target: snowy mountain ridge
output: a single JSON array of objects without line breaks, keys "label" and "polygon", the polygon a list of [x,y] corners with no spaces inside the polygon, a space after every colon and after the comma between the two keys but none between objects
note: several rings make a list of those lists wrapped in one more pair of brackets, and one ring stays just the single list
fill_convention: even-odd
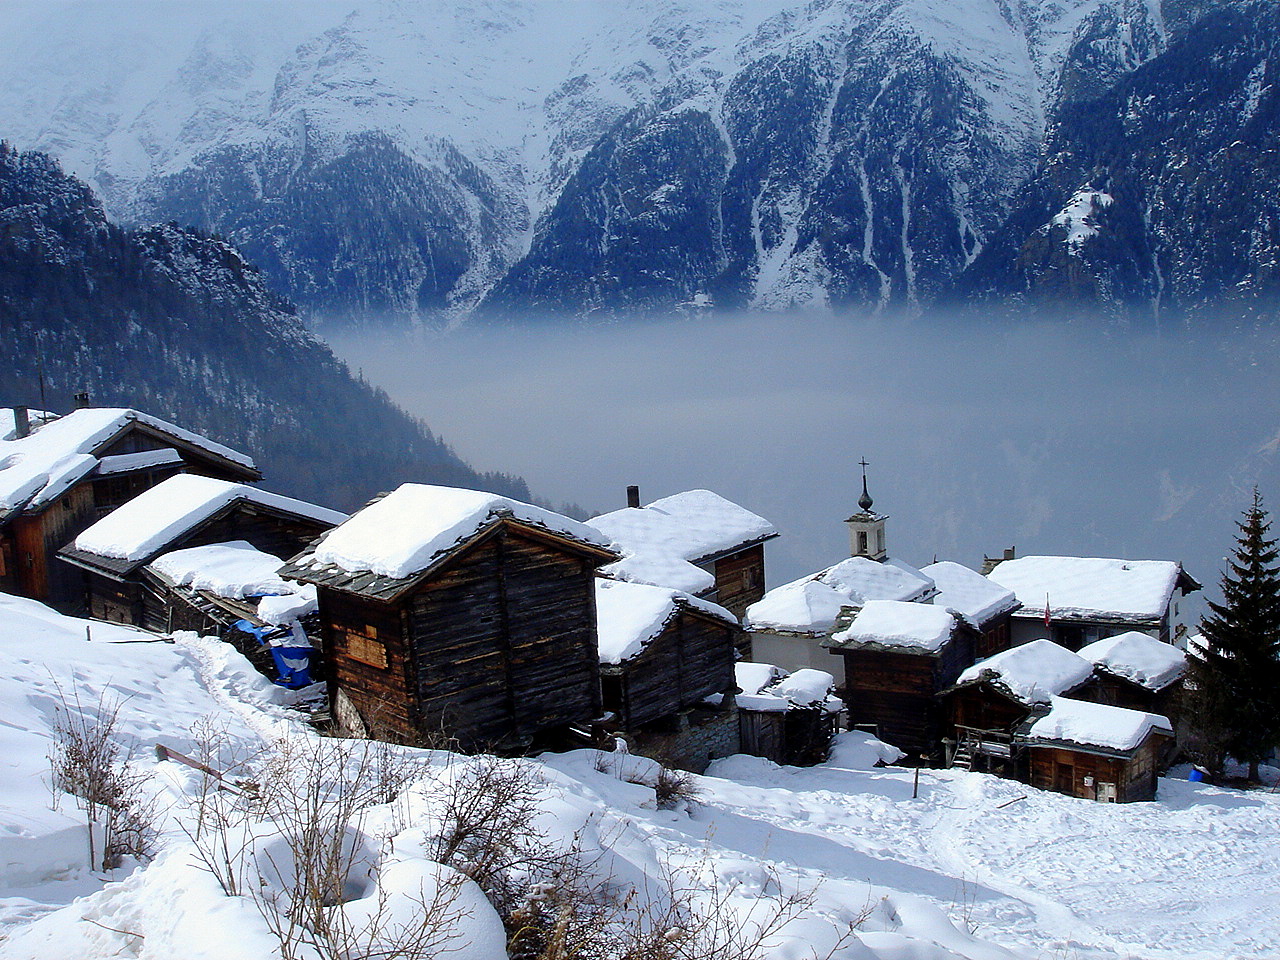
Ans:
[{"label": "snowy mountain ridge", "polygon": [[[20,147],[49,151],[98,190],[111,214],[133,223],[172,219],[226,235],[313,314],[386,312],[409,317],[457,316],[475,307],[593,310],[679,302],[704,290],[726,305],[781,307],[801,303],[912,305],[931,300],[969,265],[1002,220],[1017,187],[1031,176],[1056,111],[1065,102],[1096,94],[1165,48],[1172,13],[1192,0],[766,0],[644,0],[623,4],[550,0],[241,2],[217,5],[141,5],[146,15],[124,18],[111,3],[63,3],[45,12],[20,3],[1,9],[0,132]],[[655,239],[681,248],[637,265],[630,248]]]}]

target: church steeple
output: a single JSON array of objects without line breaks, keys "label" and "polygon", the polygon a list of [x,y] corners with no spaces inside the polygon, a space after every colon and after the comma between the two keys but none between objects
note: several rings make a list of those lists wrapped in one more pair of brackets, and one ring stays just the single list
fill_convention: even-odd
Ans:
[{"label": "church steeple", "polygon": [[857,503],[861,511],[845,520],[850,529],[851,545],[851,555],[881,561],[887,557],[884,528],[887,517],[873,512],[873,500],[868,492],[866,469],[869,464],[864,458],[858,462],[862,468],[863,489]]}]

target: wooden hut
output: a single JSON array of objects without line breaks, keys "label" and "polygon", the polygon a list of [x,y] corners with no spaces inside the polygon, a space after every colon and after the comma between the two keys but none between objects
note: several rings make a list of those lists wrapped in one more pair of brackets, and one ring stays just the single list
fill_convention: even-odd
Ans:
[{"label": "wooden hut", "polygon": [[87,407],[53,419],[31,418],[25,408],[15,408],[6,440],[0,440],[0,590],[46,602],[66,610],[76,610],[82,595],[82,581],[76,571],[54,560],[59,548],[107,513],[165,479],[182,472],[237,481],[255,481],[261,477],[251,457],[137,410]]},{"label": "wooden hut", "polygon": [[656,586],[601,579],[596,580],[596,603],[603,710],[613,715],[613,729],[626,735],[634,752],[664,760],[683,768],[701,772],[711,760],[738,752],[737,716],[734,707],[734,665],[739,623],[730,611],[684,592]]},{"label": "wooden hut", "polygon": [[[765,592],[764,543],[778,535],[771,522],[708,490],[689,490],[640,506],[638,487],[628,488],[628,507],[593,518],[589,524],[606,535],[623,557],[621,565],[605,571],[609,576],[687,590],[727,608],[738,617]],[[684,568],[677,583],[662,575],[662,570],[681,569],[681,563],[692,565],[710,576],[705,580]]]},{"label": "wooden hut", "polygon": [[1031,786],[1080,798],[1114,802],[1153,800],[1156,796],[1160,756],[1174,733],[1168,719],[1160,715],[1054,696],[1047,710],[1026,722],[1019,734],[1028,754]]},{"label": "wooden hut", "polygon": [[519,749],[566,742],[574,726],[587,724],[601,715],[595,604],[595,570],[617,558],[599,531],[550,511],[482,492],[407,483],[365,507],[281,569],[284,576],[316,586],[333,713],[342,730],[413,742],[447,733],[467,747]]},{"label": "wooden hut", "polygon": [[1050,641],[1042,639],[1000,652],[965,669],[951,687],[941,693],[942,707],[949,721],[950,764],[1024,779],[1027,765],[1015,738],[1016,731],[1035,710],[1047,707],[1052,697],[1062,694],[1079,694],[1089,686],[1093,676],[1092,663]]},{"label": "wooden hut", "polygon": [[[93,618],[136,625],[159,632],[181,629],[203,629],[224,622],[226,616],[217,614],[215,599],[240,600],[286,587],[281,579],[263,569],[264,563],[277,567],[345,518],[345,514],[247,485],[195,475],[176,475],[149,489],[83,531],[57,555],[82,571],[86,605]],[[193,547],[241,545],[203,562],[223,564],[220,580],[217,568],[200,572],[198,565],[184,564],[182,576],[162,562],[164,557]],[[203,576],[208,582],[206,602],[197,602],[200,588],[189,588]]]},{"label": "wooden hut", "polygon": [[951,611],[930,604],[894,601],[868,601],[845,629],[836,632],[828,644],[832,651],[843,655],[846,678],[844,692],[851,727],[873,725],[879,738],[911,754],[941,759],[944,722],[938,703],[938,693],[952,685],[966,666],[972,663],[977,632]]},{"label": "wooden hut", "polygon": [[774,665],[754,662],[741,662],[736,665],[736,677],[739,693],[737,697],[741,752],[789,765],[811,765],[823,762],[828,758],[842,703],[834,694],[835,682],[831,673],[810,669],[801,669],[792,674]]},{"label": "wooden hut", "polygon": [[1177,726],[1181,713],[1183,682],[1187,669],[1187,656],[1182,650],[1142,633],[1129,632],[1091,643],[1080,650],[1080,656],[1094,664],[1095,679],[1093,696],[1089,697],[1097,702],[1165,716]]}]

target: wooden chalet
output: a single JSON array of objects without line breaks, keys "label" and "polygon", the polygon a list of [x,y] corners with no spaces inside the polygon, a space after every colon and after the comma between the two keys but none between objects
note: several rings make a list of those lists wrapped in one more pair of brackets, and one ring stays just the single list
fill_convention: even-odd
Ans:
[{"label": "wooden chalet", "polygon": [[1177,724],[1182,711],[1183,682],[1187,669],[1187,655],[1175,647],[1139,632],[1128,632],[1089,644],[1080,650],[1080,656],[1093,664],[1095,673],[1092,699],[1096,702],[1161,715]]},{"label": "wooden chalet", "polygon": [[736,617],[724,608],[678,590],[599,578],[595,583],[602,703],[614,731],[626,735],[635,753],[659,758],[682,768],[701,772],[712,759],[738,753],[737,713],[734,707],[736,642],[741,629]]},{"label": "wooden chalet", "polygon": [[[345,518],[344,514],[247,485],[185,473],[162,481],[90,526],[57,553],[60,559],[81,572],[86,609],[97,619],[136,625],[161,633],[177,629],[214,630],[253,612],[246,600],[254,593],[277,593],[290,588],[272,571]],[[163,560],[180,551],[216,546],[228,548],[179,567]],[[200,561],[211,565],[206,577],[210,582],[200,588]],[[220,565],[224,572],[222,587],[213,586]]]},{"label": "wooden chalet", "polygon": [[1028,758],[1030,785],[1080,798],[1113,802],[1155,800],[1161,757],[1174,734],[1167,717],[1133,710],[1054,696],[1046,710],[1026,722],[1018,733]]},{"label": "wooden chalet", "polygon": [[1046,639],[1000,652],[965,669],[954,684],[940,694],[944,715],[948,718],[947,742],[950,764],[1021,779],[1026,777],[1026,759],[1016,741],[1016,731],[1036,710],[1046,708],[1052,697],[1062,694],[1081,695],[1089,689],[1093,676],[1092,663]]},{"label": "wooden chalet", "polygon": [[602,712],[596,630],[595,570],[617,559],[598,530],[546,510],[487,493],[408,483],[365,507],[281,569],[285,577],[316,586],[333,714],[342,731],[416,743],[444,733],[468,748],[520,750],[572,741],[573,731],[599,718]]},{"label": "wooden chalet", "polygon": [[1004,559],[993,566],[988,579],[1014,592],[1023,607],[1012,614],[1012,644],[1017,645],[1036,639],[1049,639],[1073,651],[1093,642],[1125,632],[1140,631],[1167,643],[1184,644],[1188,628],[1182,599],[1202,586],[1184,571],[1180,563],[1168,561],[1042,556]]},{"label": "wooden chalet", "polygon": [[772,663],[790,671],[810,668],[832,673],[840,687],[846,682],[844,659],[828,646],[834,632],[847,626],[858,610],[869,601],[929,602],[936,593],[934,582],[923,573],[896,559],[876,560],[855,555],[817,573],[770,590],[761,600],[749,607],[743,624],[750,635],[753,660]]},{"label": "wooden chalet", "polygon": [[772,664],[741,662],[736,665],[738,715],[741,752],[788,765],[813,765],[827,760],[843,703],[834,695],[835,681],[831,673],[810,669],[801,669],[792,674]]},{"label": "wooden chalet", "polygon": [[[764,543],[778,535],[772,523],[708,490],[689,490],[641,506],[638,487],[628,487],[628,507],[593,518],[589,524],[606,535],[623,558],[621,564],[605,571],[609,576],[684,590],[713,601],[741,618],[749,605],[763,597],[765,590]],[[710,576],[702,579],[695,572],[683,568],[689,564]]]},{"label": "wooden chalet", "polygon": [[172,475],[188,473],[234,481],[257,481],[261,476],[250,457],[167,422],[130,409],[85,407],[54,419],[32,418],[25,407],[13,408],[5,433],[10,439],[0,440],[0,590],[75,611],[82,594],[81,578],[75,570],[53,560],[59,548],[115,508]]},{"label": "wooden chalet", "polygon": [[965,667],[972,663],[977,637],[976,631],[950,610],[929,604],[897,601],[867,601],[846,628],[837,631],[827,645],[844,659],[845,677],[844,695],[851,727],[874,728],[877,737],[910,754],[941,759],[944,721],[937,694],[953,685]]}]

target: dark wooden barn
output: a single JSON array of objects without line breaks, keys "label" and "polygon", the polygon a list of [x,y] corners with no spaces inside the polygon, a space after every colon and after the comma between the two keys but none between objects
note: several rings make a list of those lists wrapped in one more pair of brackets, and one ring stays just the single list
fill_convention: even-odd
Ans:
[{"label": "dark wooden barn", "polygon": [[593,518],[589,523],[608,536],[625,556],[634,556],[651,571],[661,566],[652,562],[664,558],[693,565],[710,575],[700,582],[685,576],[667,581],[633,574],[625,558],[618,572],[623,579],[636,580],[687,590],[714,602],[741,618],[749,605],[764,597],[765,590],[764,543],[778,535],[770,522],[709,490],[689,490],[640,506],[639,488],[629,487],[627,508]]},{"label": "dark wooden barn", "polygon": [[626,735],[635,753],[651,756],[700,773],[712,759],[738,752],[734,669],[739,623],[732,613],[717,605],[674,589],[603,579],[595,584],[602,695],[605,712],[613,714],[614,731]]},{"label": "dark wooden barn", "polygon": [[1115,802],[1152,800],[1156,797],[1160,759],[1174,732],[1164,716],[1055,696],[1047,711],[1027,721],[1019,733],[1028,757],[1029,781],[1034,787],[1086,799]]},{"label": "dark wooden barn", "polygon": [[873,728],[879,738],[912,755],[941,760],[945,721],[937,694],[952,685],[973,659],[977,632],[947,609],[928,604],[897,601],[867,601],[847,628],[835,632],[826,646],[844,657],[846,702],[851,727]]},{"label": "dark wooden barn", "polygon": [[58,549],[93,523],[143,491],[176,474],[189,473],[235,481],[254,481],[262,478],[250,457],[166,422],[134,410],[85,407],[52,420],[32,419],[24,408],[14,408],[12,439],[0,441],[0,522],[0,590],[49,603],[64,610],[78,612],[83,590],[79,573],[54,559]]},{"label": "dark wooden barn", "polygon": [[1091,689],[1094,668],[1088,661],[1048,640],[1043,639],[993,655],[966,668],[953,685],[939,695],[948,723],[949,764],[1021,779],[1026,775],[1025,759],[1015,741],[1016,730],[1038,709],[1046,708],[1052,697],[1062,694],[1083,695]]},{"label": "dark wooden barn", "polygon": [[1138,632],[1129,632],[1088,644],[1080,650],[1080,656],[1094,664],[1095,677],[1093,693],[1089,698],[1097,702],[1160,715],[1170,719],[1177,728],[1182,713],[1183,683],[1187,667],[1186,654],[1172,645]]},{"label": "dark wooden barn", "polygon": [[[80,571],[87,610],[96,619],[132,624],[161,633],[179,629],[207,630],[225,622],[231,611],[220,608],[220,600],[242,600],[223,591],[194,589],[166,574],[163,557],[194,548],[243,544],[245,561],[275,558],[277,567],[345,518],[344,514],[249,486],[201,476],[179,474],[136,497],[85,530],[58,553],[59,558]],[[252,580],[260,581],[269,576],[258,561]],[[283,581],[272,576],[273,588],[287,588]],[[226,578],[245,577],[245,572],[227,571]]]},{"label": "dark wooden barn", "polygon": [[589,724],[602,713],[596,631],[595,569],[618,558],[596,530],[546,510],[477,491],[407,483],[362,509],[282,569],[284,576],[316,586],[333,712],[342,730],[409,742],[422,742],[445,734],[467,748],[518,750],[569,742],[573,728]]},{"label": "dark wooden barn", "polygon": [[772,665],[759,663],[739,663],[737,667],[739,728],[742,752],[788,765],[814,765],[828,759],[842,704],[834,695],[835,681],[831,673],[807,668],[791,673]]}]

